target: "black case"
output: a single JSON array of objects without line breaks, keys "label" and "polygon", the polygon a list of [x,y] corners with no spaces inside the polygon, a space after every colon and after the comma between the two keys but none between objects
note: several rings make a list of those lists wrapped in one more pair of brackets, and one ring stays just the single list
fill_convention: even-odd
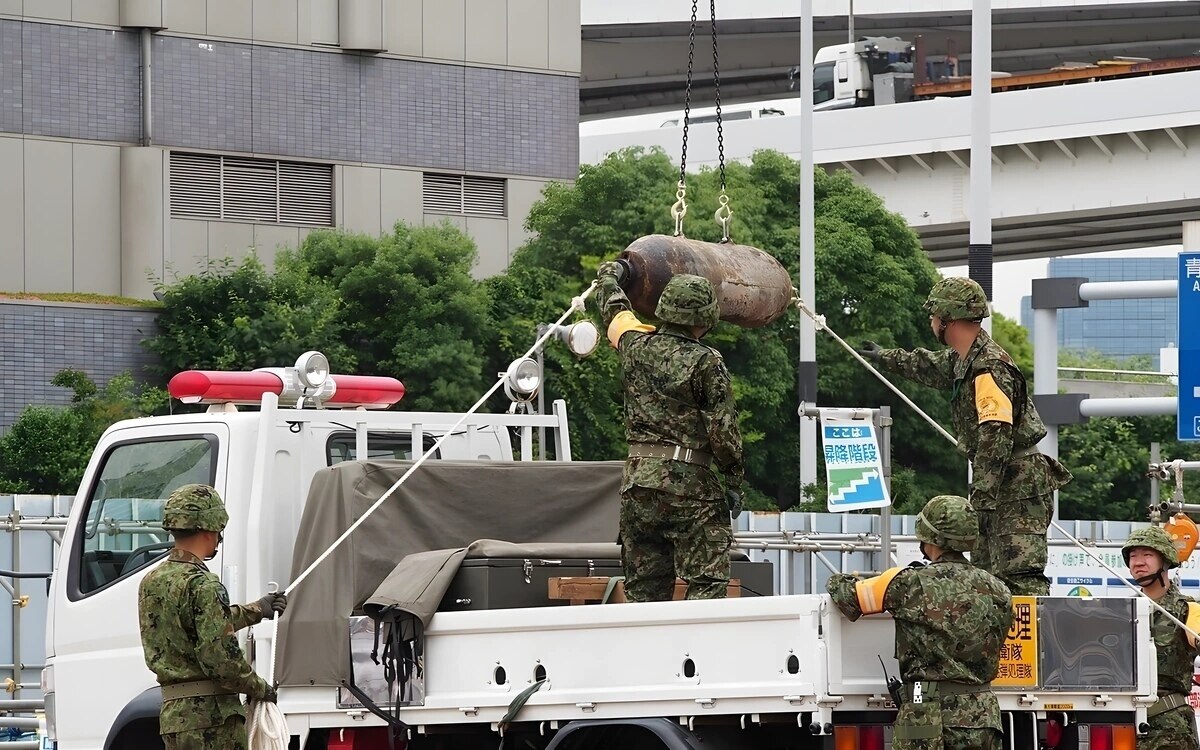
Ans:
[{"label": "black case", "polygon": [[[623,574],[620,559],[469,558],[465,559],[437,611],[481,610],[569,605],[567,600],[551,600],[548,595],[548,582],[551,577],[619,576]],[[734,559],[730,575],[742,582],[742,597],[773,594],[773,575],[771,563]]]}]

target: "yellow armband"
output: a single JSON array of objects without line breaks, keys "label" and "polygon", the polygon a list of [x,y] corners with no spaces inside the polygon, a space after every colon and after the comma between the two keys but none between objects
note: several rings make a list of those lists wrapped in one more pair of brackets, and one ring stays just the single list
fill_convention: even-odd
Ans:
[{"label": "yellow armband", "polygon": [[607,337],[612,347],[617,348],[621,336],[628,331],[637,331],[647,333],[655,331],[655,327],[641,322],[630,310],[618,312],[607,329]]},{"label": "yellow armband", "polygon": [[884,599],[887,588],[896,575],[905,568],[901,567],[893,567],[880,575],[872,578],[856,582],[856,594],[860,610],[865,615],[882,613],[884,609]]},{"label": "yellow armband", "polygon": [[1013,424],[1013,409],[1012,402],[996,383],[991,373],[985,373],[976,377],[974,382],[975,390],[975,402],[979,423],[991,421],[1001,422],[1009,425]]},{"label": "yellow armband", "polygon": [[[1192,631],[1196,632],[1200,632],[1200,603],[1194,602],[1189,602],[1186,623],[1187,627]],[[1189,645],[1193,648],[1197,645],[1196,637],[1191,632],[1187,632],[1186,634]]]}]

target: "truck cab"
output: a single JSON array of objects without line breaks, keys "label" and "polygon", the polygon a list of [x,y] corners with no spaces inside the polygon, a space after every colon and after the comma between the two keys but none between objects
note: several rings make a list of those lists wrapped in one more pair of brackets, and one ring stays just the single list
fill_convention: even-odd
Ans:
[{"label": "truck cab", "polygon": [[211,484],[221,493],[230,516],[223,543],[208,568],[219,575],[234,602],[254,600],[265,593],[266,581],[287,582],[294,542],[312,476],[322,469],[355,459],[415,459],[441,441],[429,459],[509,461],[533,459],[533,430],[548,429],[561,458],[570,458],[564,404],[555,402],[552,414],[477,414],[461,420],[458,414],[382,411],[403,397],[403,385],[392,379],[329,375],[338,392],[298,398],[285,381],[296,374],[288,369],[247,373],[182,373],[172,380],[171,395],[187,403],[207,405],[206,412],[126,420],[110,426],[96,444],[65,529],[50,593],[45,670],[42,677],[50,735],[61,748],[133,748],[158,741],[155,677],[144,664],[137,619],[138,587],[142,578],[172,547],[171,535],[160,527],[164,502],[174,489],[188,483]]}]

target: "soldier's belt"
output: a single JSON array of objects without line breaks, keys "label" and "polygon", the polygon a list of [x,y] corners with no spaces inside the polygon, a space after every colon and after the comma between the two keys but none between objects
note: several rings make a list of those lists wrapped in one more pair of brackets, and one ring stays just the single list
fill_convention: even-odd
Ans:
[{"label": "soldier's belt", "polygon": [[1151,718],[1174,709],[1189,705],[1187,698],[1184,694],[1174,693],[1159,697],[1158,701],[1147,709],[1147,717]]},{"label": "soldier's belt", "polygon": [[714,457],[709,453],[676,445],[666,444],[632,443],[629,447],[628,457],[633,458],[657,458],[680,461],[703,466],[709,466]]},{"label": "soldier's belt", "polygon": [[232,690],[222,687],[214,680],[197,680],[161,686],[162,697],[164,701],[186,698],[222,695],[238,695],[237,691]]},{"label": "soldier's belt", "polygon": [[979,694],[991,692],[991,684],[970,684],[946,681],[916,681],[903,683],[902,696],[905,702],[920,702],[926,699],[935,699],[952,695]]}]

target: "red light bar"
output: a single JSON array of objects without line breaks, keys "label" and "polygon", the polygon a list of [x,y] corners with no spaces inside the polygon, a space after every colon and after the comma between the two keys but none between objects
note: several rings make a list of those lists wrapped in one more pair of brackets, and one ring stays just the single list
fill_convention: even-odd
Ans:
[{"label": "red light bar", "polygon": [[283,392],[283,381],[274,373],[258,371],[246,372],[209,371],[189,370],[176,374],[169,382],[168,389],[171,396],[185,403],[203,403],[224,402],[240,404],[259,404],[263,395],[269,392],[278,395]]},{"label": "red light bar", "polygon": [[[171,396],[185,403],[229,403],[247,405],[259,404],[264,394],[271,393],[293,401],[298,394],[284,394],[284,381],[273,372],[265,371],[235,372],[191,370],[176,374],[169,382],[168,389]],[[331,375],[333,393],[320,404],[325,407],[346,407],[387,408],[400,401],[406,392],[400,380],[388,377],[344,375]]]},{"label": "red light bar", "polygon": [[335,387],[332,396],[324,402],[325,406],[343,405],[350,406],[362,406],[368,408],[386,408],[400,401],[405,394],[405,388],[401,381],[394,378],[377,376],[331,375]]}]

